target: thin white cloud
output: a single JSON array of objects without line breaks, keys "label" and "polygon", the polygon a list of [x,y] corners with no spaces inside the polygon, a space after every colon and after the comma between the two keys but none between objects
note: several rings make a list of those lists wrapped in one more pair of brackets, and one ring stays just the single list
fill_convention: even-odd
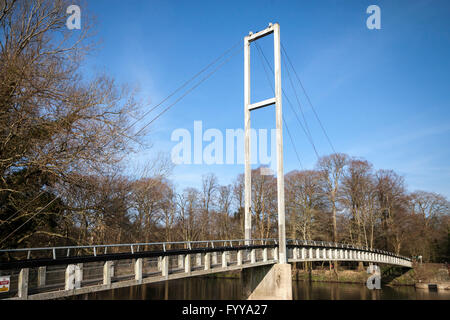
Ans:
[{"label": "thin white cloud", "polygon": [[372,139],[377,141],[368,143],[366,136],[364,142],[362,141],[355,146],[346,151],[352,155],[365,156],[396,147],[407,146],[414,141],[432,136],[444,134],[450,131],[450,124],[444,124],[423,128],[419,128],[416,130],[411,129],[406,133],[399,135],[395,135],[395,132],[389,132],[384,128],[378,132],[378,136],[373,136]]}]

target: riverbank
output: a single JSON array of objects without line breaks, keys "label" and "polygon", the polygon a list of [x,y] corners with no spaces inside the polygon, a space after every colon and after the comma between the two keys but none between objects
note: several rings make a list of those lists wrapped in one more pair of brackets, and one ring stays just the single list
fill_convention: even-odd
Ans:
[{"label": "riverbank", "polygon": [[293,280],[309,281],[318,282],[330,282],[353,283],[365,283],[368,277],[368,273],[363,271],[349,270],[340,270],[336,272],[335,271],[316,269],[309,271],[298,269],[293,271]]}]

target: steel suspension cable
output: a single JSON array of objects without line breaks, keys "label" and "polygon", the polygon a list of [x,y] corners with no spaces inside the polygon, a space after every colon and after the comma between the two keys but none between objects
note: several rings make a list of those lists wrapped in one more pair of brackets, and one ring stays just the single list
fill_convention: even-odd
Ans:
[{"label": "steel suspension cable", "polygon": [[238,50],[227,59],[223,62],[220,64],[213,70],[198,82],[171,104],[164,109],[150,121],[142,127],[141,128],[136,134],[136,135],[143,131],[144,129],[155,121],[166,112],[180,101],[187,95],[195,89],[206,80],[209,78],[223,66],[231,60],[231,58],[238,54],[241,50]]},{"label": "steel suspension cable", "polygon": [[16,232],[32,219],[38,214],[42,211],[52,203],[58,199],[59,197],[60,199],[60,195],[58,195],[38,211],[34,214],[27,220],[21,225],[18,227],[7,236],[5,238],[0,241],[0,245],[1,244],[5,241]]},{"label": "steel suspension cable", "polygon": [[324,134],[334,153],[336,153],[335,149],[318,115],[301,81],[287,53],[285,47],[284,49],[283,43],[281,43],[281,47],[283,52],[287,59],[302,89],[304,94],[307,99],[310,106]]},{"label": "steel suspension cable", "polygon": [[[297,113],[294,109],[293,105],[289,98],[285,92],[282,88],[283,95],[286,99],[298,122],[304,133],[312,146],[317,158],[319,159],[320,158],[313,140],[312,139],[308,134],[300,120]],[[263,56],[266,63],[272,72],[273,74],[273,69],[270,64],[267,58],[262,50],[259,45],[255,42],[255,44],[260,54]],[[271,87],[274,93],[274,89],[270,81],[270,79],[267,71],[265,67],[264,68],[264,63],[262,63],[265,72]]]},{"label": "steel suspension cable", "polygon": [[12,215],[10,216],[5,220],[1,221],[0,226],[7,222],[13,218],[24,209],[30,204],[46,192],[44,191],[42,191],[28,203],[24,206],[18,210]]},{"label": "steel suspension cable", "polygon": [[[289,137],[298,161],[302,170],[303,170],[303,166],[301,161],[295,144],[293,139],[286,121],[285,120],[285,119],[283,114],[282,118],[287,130],[288,134]],[[261,63],[265,72],[266,78],[271,88],[274,95],[275,95],[275,91],[270,80],[270,77],[266,68],[264,64],[264,61],[262,61],[261,55],[262,51],[259,55]],[[260,49],[256,42],[254,43],[256,44],[258,49]]]},{"label": "steel suspension cable", "polygon": [[302,170],[304,170],[304,168],[301,161],[295,145],[292,137],[288,126],[286,121],[285,120],[284,115],[283,117],[283,121],[287,130],[288,135],[290,139],[292,145],[298,161]]},{"label": "steel suspension cable", "polygon": [[286,67],[286,71],[288,76],[289,81],[294,92],[296,100],[304,122],[305,124],[306,130],[308,133],[311,140],[312,140],[312,137],[307,121],[303,111],[303,109],[298,96],[294,85],[288,68],[287,67],[286,62],[283,55],[281,55],[282,60],[285,67]]},{"label": "steel suspension cable", "polygon": [[124,130],[124,132],[128,130],[154,110],[160,106],[169,99],[199,76],[208,69],[215,64],[220,60],[227,55],[237,47],[241,42],[241,40],[237,41],[233,46],[226,50],[215,59],[189,79],[162,100],[145,113]]}]

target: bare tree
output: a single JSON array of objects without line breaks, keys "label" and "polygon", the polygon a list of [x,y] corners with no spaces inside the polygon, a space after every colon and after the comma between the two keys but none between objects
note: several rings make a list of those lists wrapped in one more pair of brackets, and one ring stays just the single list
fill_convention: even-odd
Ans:
[{"label": "bare tree", "polygon": [[[116,167],[127,153],[133,149],[132,131],[128,126],[131,116],[135,113],[137,105],[132,92],[125,87],[119,88],[111,78],[101,75],[89,81],[83,79],[79,72],[85,54],[92,49],[90,18],[87,10],[83,11],[83,29],[79,32],[72,32],[66,28],[66,8],[72,3],[64,0],[23,0],[11,1],[1,0],[0,5],[0,192],[1,209],[0,218],[5,224],[4,231],[14,230],[14,235],[0,246],[15,245],[24,228],[16,228],[38,213],[57,216],[60,211],[53,206],[45,207],[41,200],[46,194],[48,202],[61,195],[55,186],[69,186],[77,183],[76,177],[97,174],[104,175]],[[34,191],[24,182],[34,175],[41,177],[39,185],[35,184]],[[42,232],[42,225],[35,224],[35,232]],[[17,215],[21,217],[12,224],[10,218]],[[32,222],[27,222],[27,226],[33,226]],[[2,239],[6,234],[0,232]]]},{"label": "bare tree", "polygon": [[234,231],[233,221],[230,216],[232,203],[232,188],[230,184],[226,186],[221,186],[218,188],[217,211],[217,217],[216,224],[218,231],[218,239],[225,239],[229,238],[233,235]]},{"label": "bare tree", "polygon": [[194,188],[187,188],[180,194],[176,194],[176,202],[178,210],[178,223],[180,230],[181,236],[184,241],[192,241],[200,239],[201,229],[201,222],[199,196],[199,191]]},{"label": "bare tree", "polygon": [[210,173],[202,177],[202,191],[201,195],[202,213],[202,237],[206,239],[214,234],[213,231],[213,227],[211,221],[211,212],[216,202],[218,186],[217,178],[214,174]]},{"label": "bare tree", "polygon": [[160,222],[162,218],[162,208],[163,208],[167,190],[167,183],[164,179],[158,178],[143,178],[133,182],[131,196],[132,208],[135,213],[135,217],[134,220],[136,228],[136,234],[141,241],[148,242],[155,241],[156,239],[157,226]]},{"label": "bare tree", "polygon": [[253,220],[256,228],[255,232],[257,233],[259,238],[267,238],[274,234],[273,226],[277,226],[276,220],[277,218],[277,204],[276,181],[273,175],[262,175],[260,169],[252,170],[252,205],[251,209],[253,216]]},{"label": "bare tree", "polygon": [[406,236],[407,228],[410,216],[408,215],[407,202],[407,196],[405,192],[404,182],[404,178],[400,176],[391,170],[378,170],[376,173],[376,189],[378,206],[379,208],[382,221],[382,236],[384,240],[384,247],[385,247],[399,254]]},{"label": "bare tree", "polygon": [[448,218],[450,217],[450,204],[448,200],[441,195],[432,192],[420,191],[415,191],[410,196],[410,203],[413,216],[417,218],[414,227],[414,237],[410,241],[415,244],[410,248],[416,256],[421,255],[425,261],[437,260],[441,252],[440,248],[434,248],[435,244],[445,242],[445,230],[449,230]]},{"label": "bare tree", "polygon": [[162,208],[161,208],[164,226],[164,240],[169,242],[173,241],[173,234],[175,233],[173,229],[176,216],[176,210],[175,195],[174,190],[171,184],[165,183],[163,192],[164,196],[162,204]]},{"label": "bare tree", "polygon": [[244,194],[245,190],[244,183],[244,174],[239,174],[234,183],[233,188],[233,197],[236,208],[234,217],[239,221],[239,231],[237,234],[237,238],[244,238],[245,232],[244,230],[245,228],[244,224],[245,220],[245,199]]},{"label": "bare tree", "polygon": [[357,245],[364,245],[373,249],[374,241],[374,233],[378,215],[379,212],[376,207],[376,199],[375,186],[373,172],[373,166],[367,161],[354,158],[350,160],[342,183],[342,202],[351,214],[351,223],[349,229],[349,234],[351,242]]},{"label": "bare tree", "polygon": [[348,155],[340,153],[336,153],[328,156],[321,157],[318,161],[317,168],[321,172],[321,176],[323,181],[323,192],[327,197],[329,201],[331,209],[332,225],[332,231],[333,241],[338,241],[336,216],[339,187],[344,171],[346,165],[348,161]]},{"label": "bare tree", "polygon": [[317,216],[321,213],[323,203],[319,180],[320,178],[320,173],[316,171],[294,171],[286,174],[286,183],[287,207],[289,214],[289,225],[291,232],[290,237],[294,239],[301,238],[305,240],[320,239],[322,235],[321,235],[316,232]]}]

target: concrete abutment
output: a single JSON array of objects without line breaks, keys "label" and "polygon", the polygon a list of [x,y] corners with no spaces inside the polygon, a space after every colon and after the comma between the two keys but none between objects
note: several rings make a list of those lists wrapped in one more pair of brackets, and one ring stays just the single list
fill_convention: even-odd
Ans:
[{"label": "concrete abutment", "polygon": [[292,279],[291,264],[276,264],[272,265],[243,269],[241,277],[243,292],[243,298],[250,300],[292,300]]}]

